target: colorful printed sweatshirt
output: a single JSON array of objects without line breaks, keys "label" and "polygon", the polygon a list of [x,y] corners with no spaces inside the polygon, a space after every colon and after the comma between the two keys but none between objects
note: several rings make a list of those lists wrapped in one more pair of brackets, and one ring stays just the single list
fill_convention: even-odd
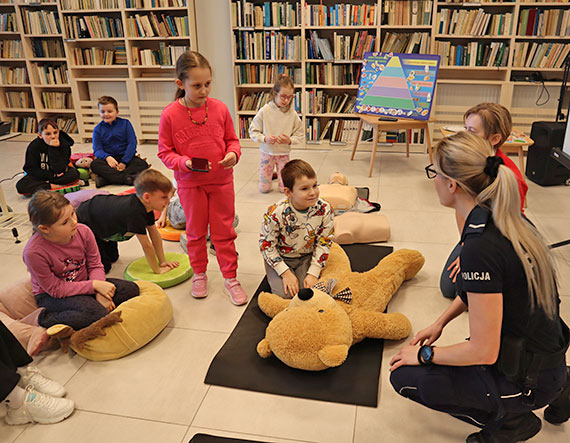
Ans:
[{"label": "colorful printed sweatshirt", "polygon": [[333,214],[330,204],[319,198],[316,204],[304,211],[300,211],[294,208],[289,199],[286,198],[269,207],[265,214],[261,228],[260,241],[260,249],[264,259],[280,276],[289,269],[283,258],[294,258],[309,254],[313,256],[308,273],[318,278],[328,258],[332,241],[334,228],[333,221]]}]

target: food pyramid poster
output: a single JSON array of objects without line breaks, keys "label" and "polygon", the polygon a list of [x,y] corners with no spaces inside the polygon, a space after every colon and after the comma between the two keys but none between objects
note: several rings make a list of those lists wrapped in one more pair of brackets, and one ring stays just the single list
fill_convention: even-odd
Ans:
[{"label": "food pyramid poster", "polygon": [[364,56],[355,110],[358,113],[377,115],[418,120],[428,120],[430,115],[436,83],[440,59],[439,55],[366,52]]}]

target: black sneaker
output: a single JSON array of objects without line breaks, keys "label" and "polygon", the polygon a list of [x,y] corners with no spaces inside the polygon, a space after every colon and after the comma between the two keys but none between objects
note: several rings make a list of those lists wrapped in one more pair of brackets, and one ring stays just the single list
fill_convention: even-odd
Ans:
[{"label": "black sneaker", "polygon": [[95,182],[96,188],[100,188],[109,184],[107,180],[102,177],[97,175],[95,178]]},{"label": "black sneaker", "polygon": [[568,367],[566,386],[560,395],[545,409],[544,414],[545,420],[552,424],[561,424],[569,420],[570,416],[570,367]]},{"label": "black sneaker", "polygon": [[532,412],[524,414],[507,414],[507,417],[503,420],[500,428],[493,431],[488,431],[484,429],[476,433],[470,434],[465,441],[468,443],[514,443],[527,440],[535,436],[540,431],[542,424],[541,420]]}]

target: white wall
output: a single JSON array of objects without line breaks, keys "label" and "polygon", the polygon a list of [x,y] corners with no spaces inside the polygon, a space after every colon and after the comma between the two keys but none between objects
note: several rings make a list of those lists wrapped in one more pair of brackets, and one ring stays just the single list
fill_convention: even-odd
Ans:
[{"label": "white wall", "polygon": [[213,69],[213,87],[210,96],[224,102],[230,110],[235,125],[236,121],[234,99],[234,84],[232,60],[232,36],[230,20],[230,9],[228,0],[195,0],[195,9],[197,33],[198,51],[207,58]]}]

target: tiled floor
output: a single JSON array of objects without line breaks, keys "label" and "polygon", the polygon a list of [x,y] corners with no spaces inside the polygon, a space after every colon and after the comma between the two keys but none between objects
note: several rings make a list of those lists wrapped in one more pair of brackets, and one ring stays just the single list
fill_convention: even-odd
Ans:
[{"label": "tiled floor", "polygon": [[[96,363],[57,352],[40,354],[34,361],[45,373],[66,385],[69,397],[75,400],[78,408],[68,420],[54,425],[0,426],[0,441],[7,443],[47,442],[116,443],[187,443],[196,432],[271,442],[324,442],[328,443],[403,442],[460,442],[475,429],[446,415],[423,408],[397,395],[389,384],[388,362],[404,342],[386,343],[381,373],[379,407],[373,408],[322,402],[210,386],[202,383],[210,362],[232,330],[245,308],[233,306],[222,292],[221,275],[215,259],[208,266],[210,295],[203,301],[190,297],[190,282],[167,290],[174,304],[174,317],[167,328],[151,343],[137,352],[120,360]],[[370,200],[379,202],[392,227],[391,246],[417,249],[425,255],[426,263],[419,275],[402,287],[390,305],[390,310],[403,312],[409,317],[416,331],[429,324],[449,304],[438,291],[439,275],[444,261],[458,238],[452,210],[440,206],[432,183],[426,179],[423,168],[428,162],[428,155],[416,154],[407,159],[402,153],[382,153],[377,158],[373,178],[367,178],[369,154],[359,153],[355,161],[349,163],[350,151],[300,150],[293,151],[292,157],[303,158],[312,164],[322,182],[326,182],[330,173],[339,170],[347,175],[352,185],[370,187]],[[262,215],[268,204],[282,197],[277,191],[262,196],[257,190],[258,150],[245,149],[235,174],[237,212],[240,217],[237,244],[239,252],[239,278],[249,294],[253,293],[263,276],[263,264],[257,247],[258,231]],[[570,189],[562,186],[545,188],[529,183],[527,215],[543,230],[549,243],[570,238]],[[20,256],[25,242],[15,245],[8,234],[0,232],[0,287],[27,275]],[[26,142],[8,141],[0,143],[0,179],[12,176],[22,166]],[[560,278],[563,316],[570,321],[570,245],[555,251]],[[545,422],[535,442],[568,443],[570,434],[570,423],[556,427]],[[120,245],[120,260],[113,268],[111,276],[120,277],[126,264],[142,255],[138,242],[133,240]],[[441,340],[446,343],[462,340],[468,333],[467,316],[463,315],[447,328]],[[25,211],[27,201],[15,194],[14,181],[2,183],[9,204],[17,211]],[[145,145],[141,151],[155,167],[173,176],[156,157],[156,145]],[[181,251],[177,243],[164,243],[167,251]],[[89,152],[89,145],[78,145],[75,152]],[[29,230],[23,230],[23,241],[30,236]]]}]

